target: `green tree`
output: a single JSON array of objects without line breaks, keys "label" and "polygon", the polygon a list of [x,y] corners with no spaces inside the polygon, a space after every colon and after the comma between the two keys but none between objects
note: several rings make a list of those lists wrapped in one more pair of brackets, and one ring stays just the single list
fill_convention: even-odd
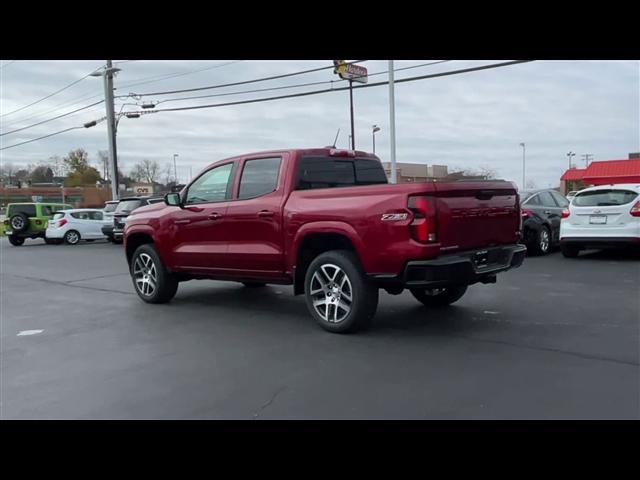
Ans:
[{"label": "green tree", "polygon": [[88,158],[88,154],[84,149],[80,148],[70,152],[63,160],[68,172],[64,184],[69,187],[85,185],[95,185],[95,183],[101,179],[100,172],[89,164]]}]

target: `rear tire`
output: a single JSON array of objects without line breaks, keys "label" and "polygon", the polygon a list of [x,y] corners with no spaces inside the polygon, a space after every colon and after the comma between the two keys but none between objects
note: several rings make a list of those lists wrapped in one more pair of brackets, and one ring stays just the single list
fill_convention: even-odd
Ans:
[{"label": "rear tire", "polygon": [[74,230],[70,230],[65,233],[64,240],[66,244],[71,245],[77,245],[80,241],[81,238],[80,233]]},{"label": "rear tire", "polygon": [[466,285],[462,286],[447,287],[440,289],[411,289],[411,294],[419,301],[428,307],[443,307],[448,306],[460,299],[466,292],[468,287]]},{"label": "rear tire", "polygon": [[577,246],[573,245],[562,245],[561,243],[561,251],[563,256],[567,258],[575,258],[579,255],[581,248]]},{"label": "rear tire", "polygon": [[24,244],[25,239],[20,237],[16,237],[12,235],[10,235],[9,237],[8,235],[9,242],[14,246],[20,246]]},{"label": "rear tire", "polygon": [[368,280],[357,257],[353,252],[345,250],[333,250],[321,254],[313,260],[306,271],[305,280],[305,298],[308,310],[322,328],[333,333],[350,333],[366,328],[375,314],[377,308],[379,292],[377,286]]},{"label": "rear tire", "polygon": [[133,255],[131,260],[130,271],[135,291],[142,300],[148,303],[160,304],[169,302],[175,296],[178,286],[178,281],[176,277],[167,270],[152,244],[144,244],[137,248]]}]

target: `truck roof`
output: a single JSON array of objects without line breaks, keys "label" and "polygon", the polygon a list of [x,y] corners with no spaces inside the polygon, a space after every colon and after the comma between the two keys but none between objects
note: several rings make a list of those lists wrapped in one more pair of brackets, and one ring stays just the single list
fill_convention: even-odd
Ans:
[{"label": "truck roof", "polygon": [[329,147],[317,147],[315,148],[302,148],[282,149],[268,150],[242,154],[218,160],[208,165],[211,166],[219,163],[251,156],[263,156],[286,153],[297,153],[303,155],[323,155],[340,157],[338,156],[362,157],[375,159],[379,160],[379,158],[372,153],[359,150],[344,149]]}]

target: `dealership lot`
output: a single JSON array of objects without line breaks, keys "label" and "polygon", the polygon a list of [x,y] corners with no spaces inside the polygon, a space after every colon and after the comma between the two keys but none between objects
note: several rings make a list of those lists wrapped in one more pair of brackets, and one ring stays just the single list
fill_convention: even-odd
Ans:
[{"label": "dealership lot", "polygon": [[28,240],[23,247],[11,247],[5,237],[1,240],[1,418],[6,419],[27,418],[120,419],[135,418],[188,419],[467,419],[640,418],[639,378],[640,256],[632,252],[588,252],[573,260],[557,254],[526,259],[522,268],[501,274],[496,285],[474,285],[458,303],[446,310],[428,310],[406,293],[395,297],[382,292],[378,312],[371,329],[356,335],[332,335],[320,329],[308,314],[302,297],[294,297],[290,286],[272,286],[249,290],[238,284],[198,280],[182,284],[175,299],[168,305],[145,305],[133,291],[121,245],[95,243],[72,246],[45,245],[42,240]]}]

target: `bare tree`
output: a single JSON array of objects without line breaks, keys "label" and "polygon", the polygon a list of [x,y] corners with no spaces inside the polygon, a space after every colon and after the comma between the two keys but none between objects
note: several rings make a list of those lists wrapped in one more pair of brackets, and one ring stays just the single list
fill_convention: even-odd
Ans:
[{"label": "bare tree", "polygon": [[155,160],[151,160],[145,159],[140,162],[134,165],[130,177],[139,182],[144,182],[152,184],[156,182],[158,178],[161,173],[161,169],[159,163]]}]

